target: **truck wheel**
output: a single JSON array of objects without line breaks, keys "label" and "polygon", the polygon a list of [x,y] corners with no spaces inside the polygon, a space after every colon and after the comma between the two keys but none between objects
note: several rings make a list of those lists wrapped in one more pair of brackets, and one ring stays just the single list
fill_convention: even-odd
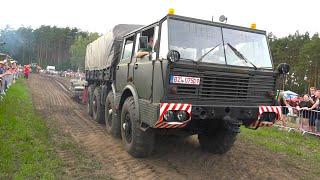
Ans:
[{"label": "truck wheel", "polygon": [[142,131],[140,128],[140,123],[138,115],[136,112],[135,106],[134,99],[133,97],[129,97],[125,100],[121,113],[121,131],[122,139],[124,146],[125,150],[132,156],[138,158],[149,156],[152,152],[154,145],[155,138],[154,133],[151,129],[147,129],[146,131]]},{"label": "truck wheel", "polygon": [[236,137],[238,133],[226,130],[220,129],[218,131],[213,134],[204,133],[198,134],[198,138],[201,148],[205,151],[212,153],[219,154],[223,154],[230,150],[234,143],[236,139]]},{"label": "truck wheel", "polygon": [[93,115],[92,106],[93,92],[93,91],[95,87],[94,85],[90,85],[88,88],[88,95],[87,108],[87,112],[89,116],[92,116]]},{"label": "truck wheel", "polygon": [[93,95],[92,104],[93,116],[94,120],[98,122],[99,123],[103,123],[104,121],[104,108],[100,101],[101,101],[101,88],[97,87],[98,88],[95,88]]},{"label": "truck wheel", "polygon": [[120,124],[120,120],[118,119],[116,115],[116,111],[114,105],[114,96],[112,91],[110,91],[107,96],[105,106],[105,121],[106,127],[108,134],[111,134],[112,136],[120,138],[121,136]]}]

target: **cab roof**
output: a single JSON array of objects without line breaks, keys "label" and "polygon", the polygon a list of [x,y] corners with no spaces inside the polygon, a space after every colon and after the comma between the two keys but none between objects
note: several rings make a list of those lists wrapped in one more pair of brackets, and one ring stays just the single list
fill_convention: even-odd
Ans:
[{"label": "cab roof", "polygon": [[137,32],[148,28],[155,25],[159,24],[159,22],[161,22],[167,19],[172,19],[190,22],[202,24],[210,25],[218,27],[226,28],[231,29],[242,31],[255,33],[262,34],[266,35],[266,31],[262,30],[254,29],[246,27],[238,26],[224,23],[216,22],[205,20],[194,18],[184,16],[176,15],[170,15],[168,14],[160,20],[156,22],[146,26],[144,26],[129,33],[124,36],[125,37],[129,36]]},{"label": "cab roof", "polygon": [[216,22],[205,20],[194,18],[182,16],[176,15],[166,15],[164,19],[166,18],[179,20],[191,22],[202,24],[212,25],[214,26],[221,27],[225,28],[238,30],[243,31],[257,33],[262,34],[266,34],[266,31],[262,30],[254,29],[246,27],[238,26],[224,23]]}]

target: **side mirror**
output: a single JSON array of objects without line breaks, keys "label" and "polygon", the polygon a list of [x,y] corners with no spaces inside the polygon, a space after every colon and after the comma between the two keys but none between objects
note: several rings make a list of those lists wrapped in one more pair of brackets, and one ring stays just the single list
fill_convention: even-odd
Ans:
[{"label": "side mirror", "polygon": [[286,63],[280,63],[277,68],[280,75],[281,74],[287,74],[290,70],[290,66]]},{"label": "side mirror", "polygon": [[147,49],[148,47],[148,37],[146,36],[142,36],[140,37],[139,38],[139,49]]}]

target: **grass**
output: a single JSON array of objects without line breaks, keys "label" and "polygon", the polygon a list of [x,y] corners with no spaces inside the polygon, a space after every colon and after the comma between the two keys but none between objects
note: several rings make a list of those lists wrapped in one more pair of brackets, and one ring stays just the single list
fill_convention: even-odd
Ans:
[{"label": "grass", "polygon": [[51,117],[43,117],[36,113],[35,108],[32,103],[31,94],[27,88],[25,80],[21,79],[10,88],[3,101],[0,101],[0,179],[112,179],[110,175],[99,171],[101,170],[101,163],[94,158],[91,154],[85,151],[85,148],[76,143],[69,134],[62,131],[56,120]]},{"label": "grass", "polygon": [[60,160],[55,152],[45,123],[35,112],[30,95],[30,93],[26,87],[24,80],[18,80],[9,90],[5,97],[3,102],[0,102],[0,179],[54,179],[57,174],[61,174],[61,169],[59,168]]},{"label": "grass", "polygon": [[301,133],[293,132],[282,131],[275,128],[260,128],[256,131],[244,128],[241,128],[242,132],[240,137],[250,141],[257,145],[262,146],[274,152],[284,154],[288,157],[301,159],[316,165],[319,167],[320,163],[320,138],[308,135],[301,136],[303,135]]}]

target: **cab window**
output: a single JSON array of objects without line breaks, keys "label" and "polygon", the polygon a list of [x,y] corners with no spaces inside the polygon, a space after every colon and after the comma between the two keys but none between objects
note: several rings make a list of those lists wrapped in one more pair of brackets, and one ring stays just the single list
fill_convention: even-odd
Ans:
[{"label": "cab window", "polygon": [[125,39],[125,41],[122,55],[122,59],[131,59],[132,55],[133,47],[134,40],[134,36],[131,36]]},{"label": "cab window", "polygon": [[[152,59],[155,59],[156,57],[155,48],[157,39],[158,31],[158,27],[156,26],[157,27],[152,27],[142,31],[137,35],[136,46],[135,53],[139,52],[147,52],[151,53],[152,57]],[[148,44],[147,48],[140,48],[139,41],[139,37],[141,36],[139,35],[148,37]]]},{"label": "cab window", "polygon": [[154,45],[154,41],[155,29],[153,26],[152,28],[142,31],[141,35],[143,36],[147,36],[148,38],[148,48],[146,50],[150,52],[152,52]]}]

